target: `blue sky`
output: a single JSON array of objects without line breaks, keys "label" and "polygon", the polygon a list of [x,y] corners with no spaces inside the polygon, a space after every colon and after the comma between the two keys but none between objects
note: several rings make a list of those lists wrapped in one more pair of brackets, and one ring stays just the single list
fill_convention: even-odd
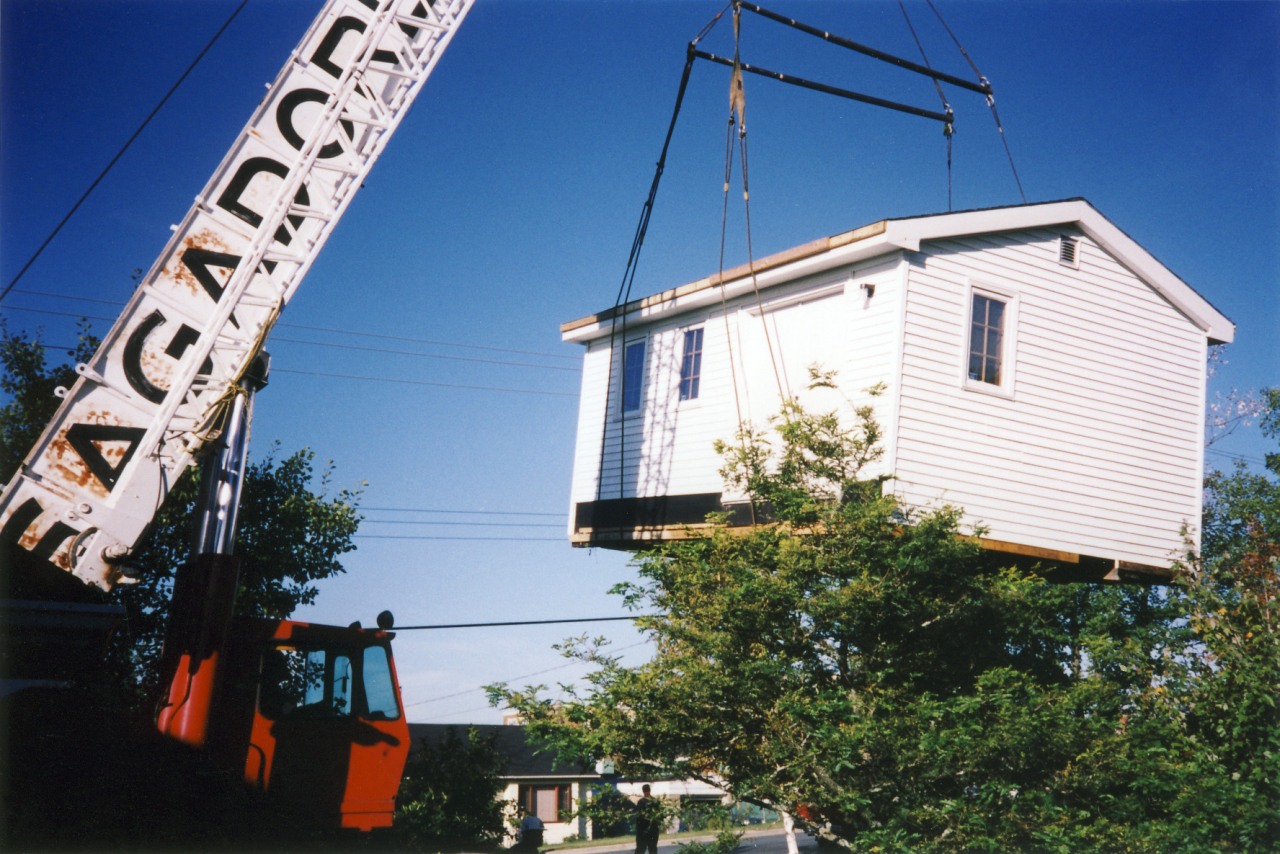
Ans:
[{"label": "blue sky", "polygon": [[[480,0],[282,318],[270,345],[275,373],[257,406],[254,453],[307,446],[335,464],[334,484],[365,486],[366,523],[346,576],[328,583],[305,618],[343,623],[391,608],[404,625],[623,615],[607,588],[632,574],[621,554],[570,549],[564,534],[578,381],[577,349],[559,342],[558,324],[612,304],[671,111],[687,43],[722,7],[702,0]],[[936,2],[953,31],[995,88],[999,112],[1029,202],[1083,196],[1237,323],[1237,341],[1209,393],[1280,383],[1280,110],[1280,2]],[[0,0],[0,273],[7,284],[237,5],[236,0]],[[72,343],[75,318],[86,314],[102,334],[131,291],[130,271],[150,265],[321,5],[317,0],[253,0],[0,307],[12,329],[37,330],[53,347]],[[753,248],[759,256],[880,219],[947,210],[944,137],[934,123],[747,77]],[[401,633],[396,655],[412,720],[496,722],[476,687],[501,679],[554,683],[576,677],[550,645],[578,631],[607,635],[635,661],[647,650],[626,623]],[[717,269],[728,79],[725,68],[699,63],[679,121],[635,287],[644,294],[700,277]],[[741,37],[744,61],[932,109],[938,97],[929,83],[748,16]],[[952,184],[955,210],[1020,202],[992,117],[977,95],[948,91],[957,115]],[[897,3],[772,0],[769,7],[861,42],[913,58],[918,55]],[[925,3],[906,4],[934,66],[962,75],[970,72]],[[1227,452],[1260,459],[1263,444],[1245,431],[1215,446],[1210,462],[1228,465]],[[741,217],[732,203],[730,263],[744,261]],[[732,52],[727,21],[704,42],[716,54]]]}]

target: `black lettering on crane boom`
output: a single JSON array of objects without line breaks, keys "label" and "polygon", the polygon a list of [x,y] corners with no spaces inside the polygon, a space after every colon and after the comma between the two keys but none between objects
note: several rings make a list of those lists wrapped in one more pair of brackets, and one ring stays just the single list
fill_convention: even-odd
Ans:
[{"label": "black lettering on crane boom", "polygon": [[[333,55],[345,35],[350,32],[363,33],[366,28],[365,22],[353,17],[345,16],[336,20],[324,36],[311,58],[312,63],[336,79],[340,78],[344,69],[333,60]],[[385,50],[375,50],[371,60],[393,66],[398,65],[398,57],[394,52]]]},{"label": "black lettering on crane boom", "polygon": [[[110,491],[114,488],[120,474],[128,464],[146,432],[145,428],[120,425],[107,425],[78,423],[71,426],[66,433],[66,441],[80,456],[91,473]],[[105,456],[98,442],[127,442],[119,461],[114,464]]]},{"label": "black lettering on crane boom", "polygon": [[[277,161],[267,157],[255,157],[244,160],[218,199],[217,205],[243,221],[256,228],[263,222],[263,215],[247,207],[241,202],[241,198],[253,178],[262,173],[268,173],[285,180],[288,175],[288,168]],[[282,223],[275,233],[275,240],[283,245],[288,245],[293,239],[286,225]],[[300,187],[294,201],[302,206],[308,206],[310,199],[305,187]],[[296,230],[304,223],[304,217],[297,215],[287,217]]]},{"label": "black lettering on crane boom", "polygon": [[[300,104],[310,102],[325,104],[330,96],[325,91],[309,88],[303,88],[292,91],[282,98],[276,109],[277,126],[285,140],[296,150],[301,150],[305,143],[304,138],[297,131],[293,124],[293,113]],[[317,155],[321,160],[338,156],[342,151],[343,145],[335,140],[321,147]],[[341,124],[349,140],[354,139],[354,124],[348,120],[343,120]]]},{"label": "black lettering on crane boom", "polygon": [[[133,331],[126,342],[122,356],[122,366],[126,379],[131,387],[146,400],[159,406],[169,391],[153,384],[143,371],[143,352],[146,341],[154,331],[166,322],[165,316],[158,309],[152,311]],[[164,352],[176,361],[180,359],[185,350],[198,340],[198,331],[182,323]],[[200,372],[207,375],[211,370],[211,361],[207,359]]]}]

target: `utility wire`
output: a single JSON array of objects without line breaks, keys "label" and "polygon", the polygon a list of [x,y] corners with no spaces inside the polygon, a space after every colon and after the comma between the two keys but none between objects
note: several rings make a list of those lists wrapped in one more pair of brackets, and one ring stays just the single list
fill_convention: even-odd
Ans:
[{"label": "utility wire", "polygon": [[[564,664],[525,674],[510,677],[499,681],[505,683],[542,675],[575,666],[581,662],[569,661]],[[451,694],[406,704],[405,708],[461,697],[479,691],[484,690],[484,686],[478,686]],[[643,641],[614,650],[614,652],[622,652],[643,645],[648,641]]]},{"label": "utility wire", "polygon": [[110,171],[174,93],[200,62],[246,5],[249,0],[243,0],[239,4],[211,39],[116,154],[85,191],[68,212],[8,284],[0,294],[0,302],[6,297],[22,277]]},{"label": "utility wire", "polygon": [[[551,370],[577,370],[578,356],[540,351],[524,350],[435,339],[424,339],[334,328],[328,328],[286,323],[275,324],[277,329],[300,329],[364,337],[383,340],[432,345],[491,352],[525,355],[543,359],[561,360],[575,362],[574,368],[521,362],[488,361],[492,364],[545,368]],[[466,357],[367,347],[329,342],[292,339],[273,335],[268,342],[284,341],[314,346],[454,360],[484,362],[488,360],[474,359]],[[8,306],[7,310],[98,321],[113,322],[118,318],[57,310],[20,306]],[[123,307],[122,301],[62,295],[18,289],[17,293],[36,294],[65,300],[91,302]]]},{"label": "utility wire", "polygon": [[1265,459],[1251,455],[1226,451],[1214,448],[1207,448],[1206,453],[1235,460],[1239,460],[1259,465],[1265,465]]},{"label": "utility wire", "polygon": [[568,513],[558,512],[510,511],[469,510],[447,509],[417,508],[372,506],[363,506],[359,509],[374,512],[402,512],[452,514],[479,515],[508,516],[537,516],[566,518]]},{"label": "utility wire", "polygon": [[476,522],[445,520],[417,520],[401,519],[397,520],[363,519],[360,524],[416,525],[425,526],[493,527],[514,528],[538,528],[559,529],[563,528],[563,524],[551,523],[525,522]]},{"label": "utility wire", "polygon": [[395,626],[394,631],[457,629],[466,628],[484,628],[574,623],[603,622],[611,622],[638,619],[646,615],[635,615],[631,616],[623,616],[588,618],[575,618],[492,622],[406,626]]},{"label": "utility wire", "polygon": [[563,397],[577,397],[579,393],[545,390],[488,386],[386,377],[346,374],[273,367],[272,374],[290,374],[335,379],[355,380],[365,382],[379,382],[469,390],[491,391],[532,395]]},{"label": "utility wire", "polygon": [[121,307],[125,306],[125,301],[116,299],[108,299],[64,294],[48,291],[24,288],[15,288],[14,293],[33,296],[49,297],[61,300],[88,302]]},{"label": "utility wire", "polygon": [[489,359],[465,356],[448,355],[346,344],[334,342],[315,341],[278,336],[272,336],[267,343],[272,344],[280,342],[311,346],[382,354],[411,356],[422,358],[469,362],[502,366],[530,368],[570,372],[576,373],[579,368],[575,365],[546,365],[508,360]]},{"label": "utility wire", "polygon": [[[333,375],[276,367],[274,372],[304,375],[325,376],[370,381],[441,386],[474,390],[572,397],[577,393],[502,388],[473,385],[436,383],[386,377],[361,377],[342,375]],[[364,332],[280,323],[277,328],[289,327],[320,330],[383,339],[411,341],[475,349],[522,353],[550,358],[578,358],[534,351],[514,350],[438,340],[408,338]],[[453,510],[417,508],[361,507],[370,511],[507,515],[539,515],[565,517],[563,513],[543,513]],[[7,306],[5,311],[23,311],[51,315],[113,322],[115,318],[43,309]],[[1255,456],[1209,448],[1207,453],[1260,465],[1265,461]],[[116,305],[123,305],[119,302],[87,297],[68,297],[59,298]],[[406,355],[419,355],[433,358],[483,362],[485,360],[473,360],[436,354],[420,354],[406,353]],[[17,293],[56,296],[60,295],[17,288]],[[72,350],[71,346],[44,345],[54,350]],[[559,369],[554,366],[526,365],[532,368]],[[319,346],[341,346],[318,342],[304,342]],[[373,352],[384,352],[373,348],[366,348]]]},{"label": "utility wire", "polygon": [[281,323],[276,326],[282,328],[304,329],[312,331],[329,332],[398,341],[431,344],[438,344],[462,348],[530,355],[547,358],[577,361],[579,356],[521,349],[505,348],[455,342],[373,333],[330,327],[289,323]]},{"label": "utility wire", "polygon": [[562,542],[564,537],[504,537],[470,536],[424,535],[393,535],[363,534],[357,533],[352,537],[359,539],[410,540],[432,540],[510,542]]}]

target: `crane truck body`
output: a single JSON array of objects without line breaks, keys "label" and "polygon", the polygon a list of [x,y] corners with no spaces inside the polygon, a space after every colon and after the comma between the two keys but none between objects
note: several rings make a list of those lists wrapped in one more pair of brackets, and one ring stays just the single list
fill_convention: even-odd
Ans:
[{"label": "crane truck body", "polygon": [[61,684],[77,670],[66,662],[94,645],[75,641],[78,632],[100,633],[118,610],[104,599],[75,594],[67,584],[68,575],[102,592],[129,581],[129,555],[180,476],[195,463],[207,459],[205,495],[193,561],[177,572],[163,659],[168,689],[158,712],[157,728],[168,738],[209,758],[224,776],[239,777],[258,800],[319,826],[367,829],[389,825],[409,741],[390,644],[389,617],[376,630],[234,617],[239,562],[232,552],[239,479],[243,476],[252,394],[266,379],[255,375],[266,337],[471,7],[473,0],[328,0],[154,264],[71,388],[57,390],[62,404],[21,467],[0,494],[0,546],[4,555],[5,692]]}]

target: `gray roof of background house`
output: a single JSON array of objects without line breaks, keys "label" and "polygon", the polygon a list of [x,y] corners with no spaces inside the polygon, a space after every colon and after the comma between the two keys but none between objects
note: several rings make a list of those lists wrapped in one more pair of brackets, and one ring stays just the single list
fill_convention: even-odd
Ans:
[{"label": "gray roof of background house", "polygon": [[465,738],[468,729],[475,729],[481,736],[494,739],[495,748],[507,758],[507,772],[502,776],[506,779],[527,779],[546,778],[565,779],[600,778],[593,766],[559,761],[552,750],[539,747],[531,742],[526,727],[517,725],[415,724],[409,725],[412,751],[416,751],[424,739],[433,746],[442,743],[448,736],[448,730],[454,730],[460,738]]}]

